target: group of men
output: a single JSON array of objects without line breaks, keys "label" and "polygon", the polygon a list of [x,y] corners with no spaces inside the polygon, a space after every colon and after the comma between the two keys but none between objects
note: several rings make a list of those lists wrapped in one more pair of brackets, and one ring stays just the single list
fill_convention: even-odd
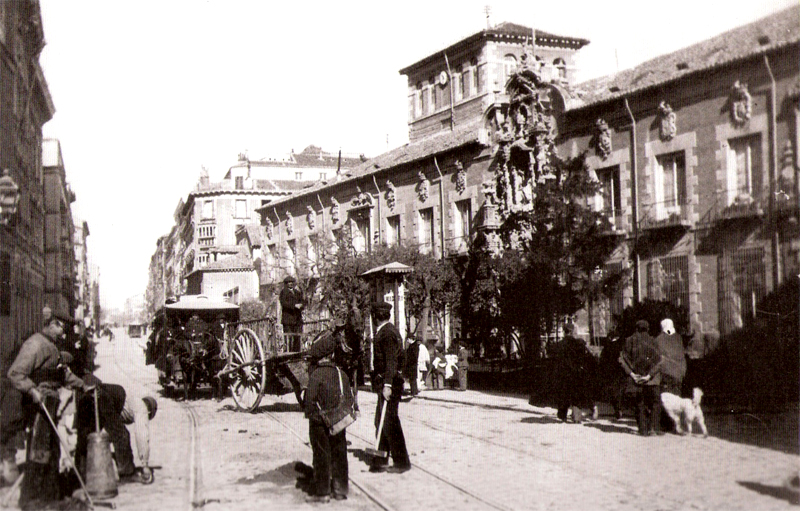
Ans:
[{"label": "group of men", "polygon": [[[3,385],[0,439],[3,466],[2,479],[7,484],[13,484],[21,477],[19,504],[22,509],[44,509],[63,497],[59,466],[62,441],[56,428],[61,399],[59,391],[62,387],[77,391],[75,422],[78,439],[76,453],[77,467],[86,473],[87,436],[97,429],[94,419],[96,415],[100,417],[100,427],[107,431],[113,444],[120,479],[150,483],[153,477],[149,464],[149,422],[155,415],[158,405],[153,397],[129,394],[121,386],[104,384],[87,370],[81,379],[69,369],[73,356],[58,348],[69,320],[52,314],[45,314],[42,330],[27,337],[3,378]],[[26,431],[26,460],[22,476],[16,464],[17,437]],[[129,433],[124,424],[133,424],[141,467],[138,471],[134,465]]]},{"label": "group of men", "polygon": [[[357,307],[352,303],[346,318],[316,340],[309,349],[308,354],[311,360],[308,386],[303,397],[305,414],[309,421],[309,435],[313,453],[313,470],[308,470],[298,467],[312,481],[309,502],[318,503],[330,502],[331,497],[337,500],[347,499],[348,473],[346,429],[338,430],[329,423],[331,414],[344,408],[344,415],[350,414],[355,417],[354,373],[352,369],[357,362],[356,346],[360,340],[352,335],[357,329]],[[370,459],[370,472],[404,473],[412,468],[399,415],[399,406],[403,392],[404,347],[402,338],[396,326],[390,321],[392,305],[380,301],[371,307],[375,325],[373,357],[372,389],[378,395],[374,419],[376,429],[379,433],[378,450],[387,453],[387,457],[375,456]],[[388,467],[389,455],[394,463]]]},{"label": "group of men", "polygon": [[[624,340],[616,341],[622,344],[616,352],[610,345],[603,349],[603,357],[607,351],[614,356],[608,362],[617,368],[603,373],[597,376],[611,381],[597,384],[621,387],[611,390],[612,403],[619,418],[622,395],[629,396],[635,404],[638,430],[641,435],[646,436],[663,434],[661,426],[662,420],[661,393],[666,392],[680,396],[682,384],[687,370],[687,365],[682,338],[676,331],[671,318],[664,318],[660,323],[660,332],[655,338],[649,334],[649,322],[641,320],[636,323],[635,332]],[[595,383],[592,376],[597,362],[583,340],[574,336],[574,326],[568,323],[564,328],[565,336],[560,346],[559,361],[559,384],[557,417],[565,423],[571,408],[573,422],[580,423],[583,417],[583,410],[594,407],[596,396]],[[624,380],[618,381],[616,374],[624,375]]]}]

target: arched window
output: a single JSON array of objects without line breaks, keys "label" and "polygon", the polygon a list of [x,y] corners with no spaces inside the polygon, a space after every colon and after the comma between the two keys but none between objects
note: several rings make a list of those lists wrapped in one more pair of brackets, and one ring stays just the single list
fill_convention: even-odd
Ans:
[{"label": "arched window", "polygon": [[563,58],[558,58],[554,59],[553,64],[557,71],[557,77],[562,80],[565,80],[567,77],[567,68],[566,63]]},{"label": "arched window", "polygon": [[517,68],[517,60],[515,56],[511,54],[506,54],[503,60],[503,86]]}]

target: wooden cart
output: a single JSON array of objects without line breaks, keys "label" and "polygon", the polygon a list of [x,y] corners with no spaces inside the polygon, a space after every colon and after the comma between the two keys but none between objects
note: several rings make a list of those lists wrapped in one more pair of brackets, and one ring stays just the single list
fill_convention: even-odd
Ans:
[{"label": "wooden cart", "polygon": [[281,328],[272,317],[238,323],[227,344],[227,366],[217,375],[228,380],[232,396],[236,405],[239,410],[251,412],[257,408],[264,394],[281,395],[294,392],[298,402],[302,403],[302,391],[306,388],[308,379],[308,364],[305,352],[315,338],[327,329],[328,321],[320,321],[305,323],[301,337],[301,351],[289,351],[288,335],[284,335]]}]

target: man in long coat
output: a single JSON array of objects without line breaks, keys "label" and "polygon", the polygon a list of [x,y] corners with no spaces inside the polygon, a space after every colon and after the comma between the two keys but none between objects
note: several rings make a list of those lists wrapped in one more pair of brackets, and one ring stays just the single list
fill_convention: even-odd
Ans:
[{"label": "man in long coat", "polygon": [[302,316],[302,310],[304,306],[304,300],[302,292],[296,288],[296,279],[291,276],[287,276],[284,280],[284,286],[279,296],[281,308],[281,321],[287,341],[289,351],[298,352],[302,350],[301,339],[303,321]]},{"label": "man in long coat", "polygon": [[[382,409],[385,403],[386,408],[383,428],[379,442],[379,450],[390,452],[394,465],[387,470],[400,474],[410,469],[411,465],[399,416],[399,405],[402,394],[404,381],[401,373],[404,366],[403,340],[398,330],[390,320],[392,306],[384,301],[373,305],[373,317],[378,324],[374,339],[374,372],[372,380],[373,389],[377,394],[375,425],[378,429]],[[388,463],[386,459],[375,458],[369,471],[380,472],[385,471]]]},{"label": "man in long coat", "polygon": [[312,449],[313,462],[313,471],[309,474],[313,479],[312,493],[306,501],[314,503],[329,502],[331,495],[337,500],[347,499],[348,487],[348,467],[346,429],[332,435],[322,418],[321,412],[334,409],[341,405],[345,405],[352,409],[354,399],[349,378],[343,368],[349,364],[352,352],[347,344],[342,338],[343,333],[341,329],[335,329],[326,333],[313,343],[308,352],[310,360],[308,385],[303,398],[305,415],[309,422],[309,436]]},{"label": "man in long coat", "polygon": [[637,411],[637,424],[640,435],[647,436],[654,434],[661,434],[660,424],[661,406],[660,393],[661,376],[660,367],[662,359],[655,341],[648,333],[649,325],[647,321],[641,320],[636,323],[636,332],[627,338],[619,359],[623,369],[629,377],[629,390],[635,395]]},{"label": "man in long coat", "polygon": [[43,407],[54,421],[59,402],[58,389],[63,386],[73,389],[91,390],[84,382],[70,371],[55,343],[64,333],[64,320],[54,316],[47,319],[41,332],[31,335],[23,344],[8,372],[8,378],[16,389],[24,395],[23,402],[27,424],[29,428],[25,473],[20,492],[19,504],[21,509],[32,509],[43,508],[60,498],[58,480],[60,449],[59,439],[43,409]]}]

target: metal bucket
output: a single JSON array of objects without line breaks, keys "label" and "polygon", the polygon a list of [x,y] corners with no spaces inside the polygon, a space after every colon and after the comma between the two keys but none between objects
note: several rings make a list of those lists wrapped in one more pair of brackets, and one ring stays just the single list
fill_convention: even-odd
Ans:
[{"label": "metal bucket", "polygon": [[86,476],[86,485],[88,493],[93,497],[100,499],[106,499],[115,497],[118,493],[117,483],[113,461],[110,448],[110,442],[108,433],[104,430],[97,433],[88,434],[87,451]]}]

